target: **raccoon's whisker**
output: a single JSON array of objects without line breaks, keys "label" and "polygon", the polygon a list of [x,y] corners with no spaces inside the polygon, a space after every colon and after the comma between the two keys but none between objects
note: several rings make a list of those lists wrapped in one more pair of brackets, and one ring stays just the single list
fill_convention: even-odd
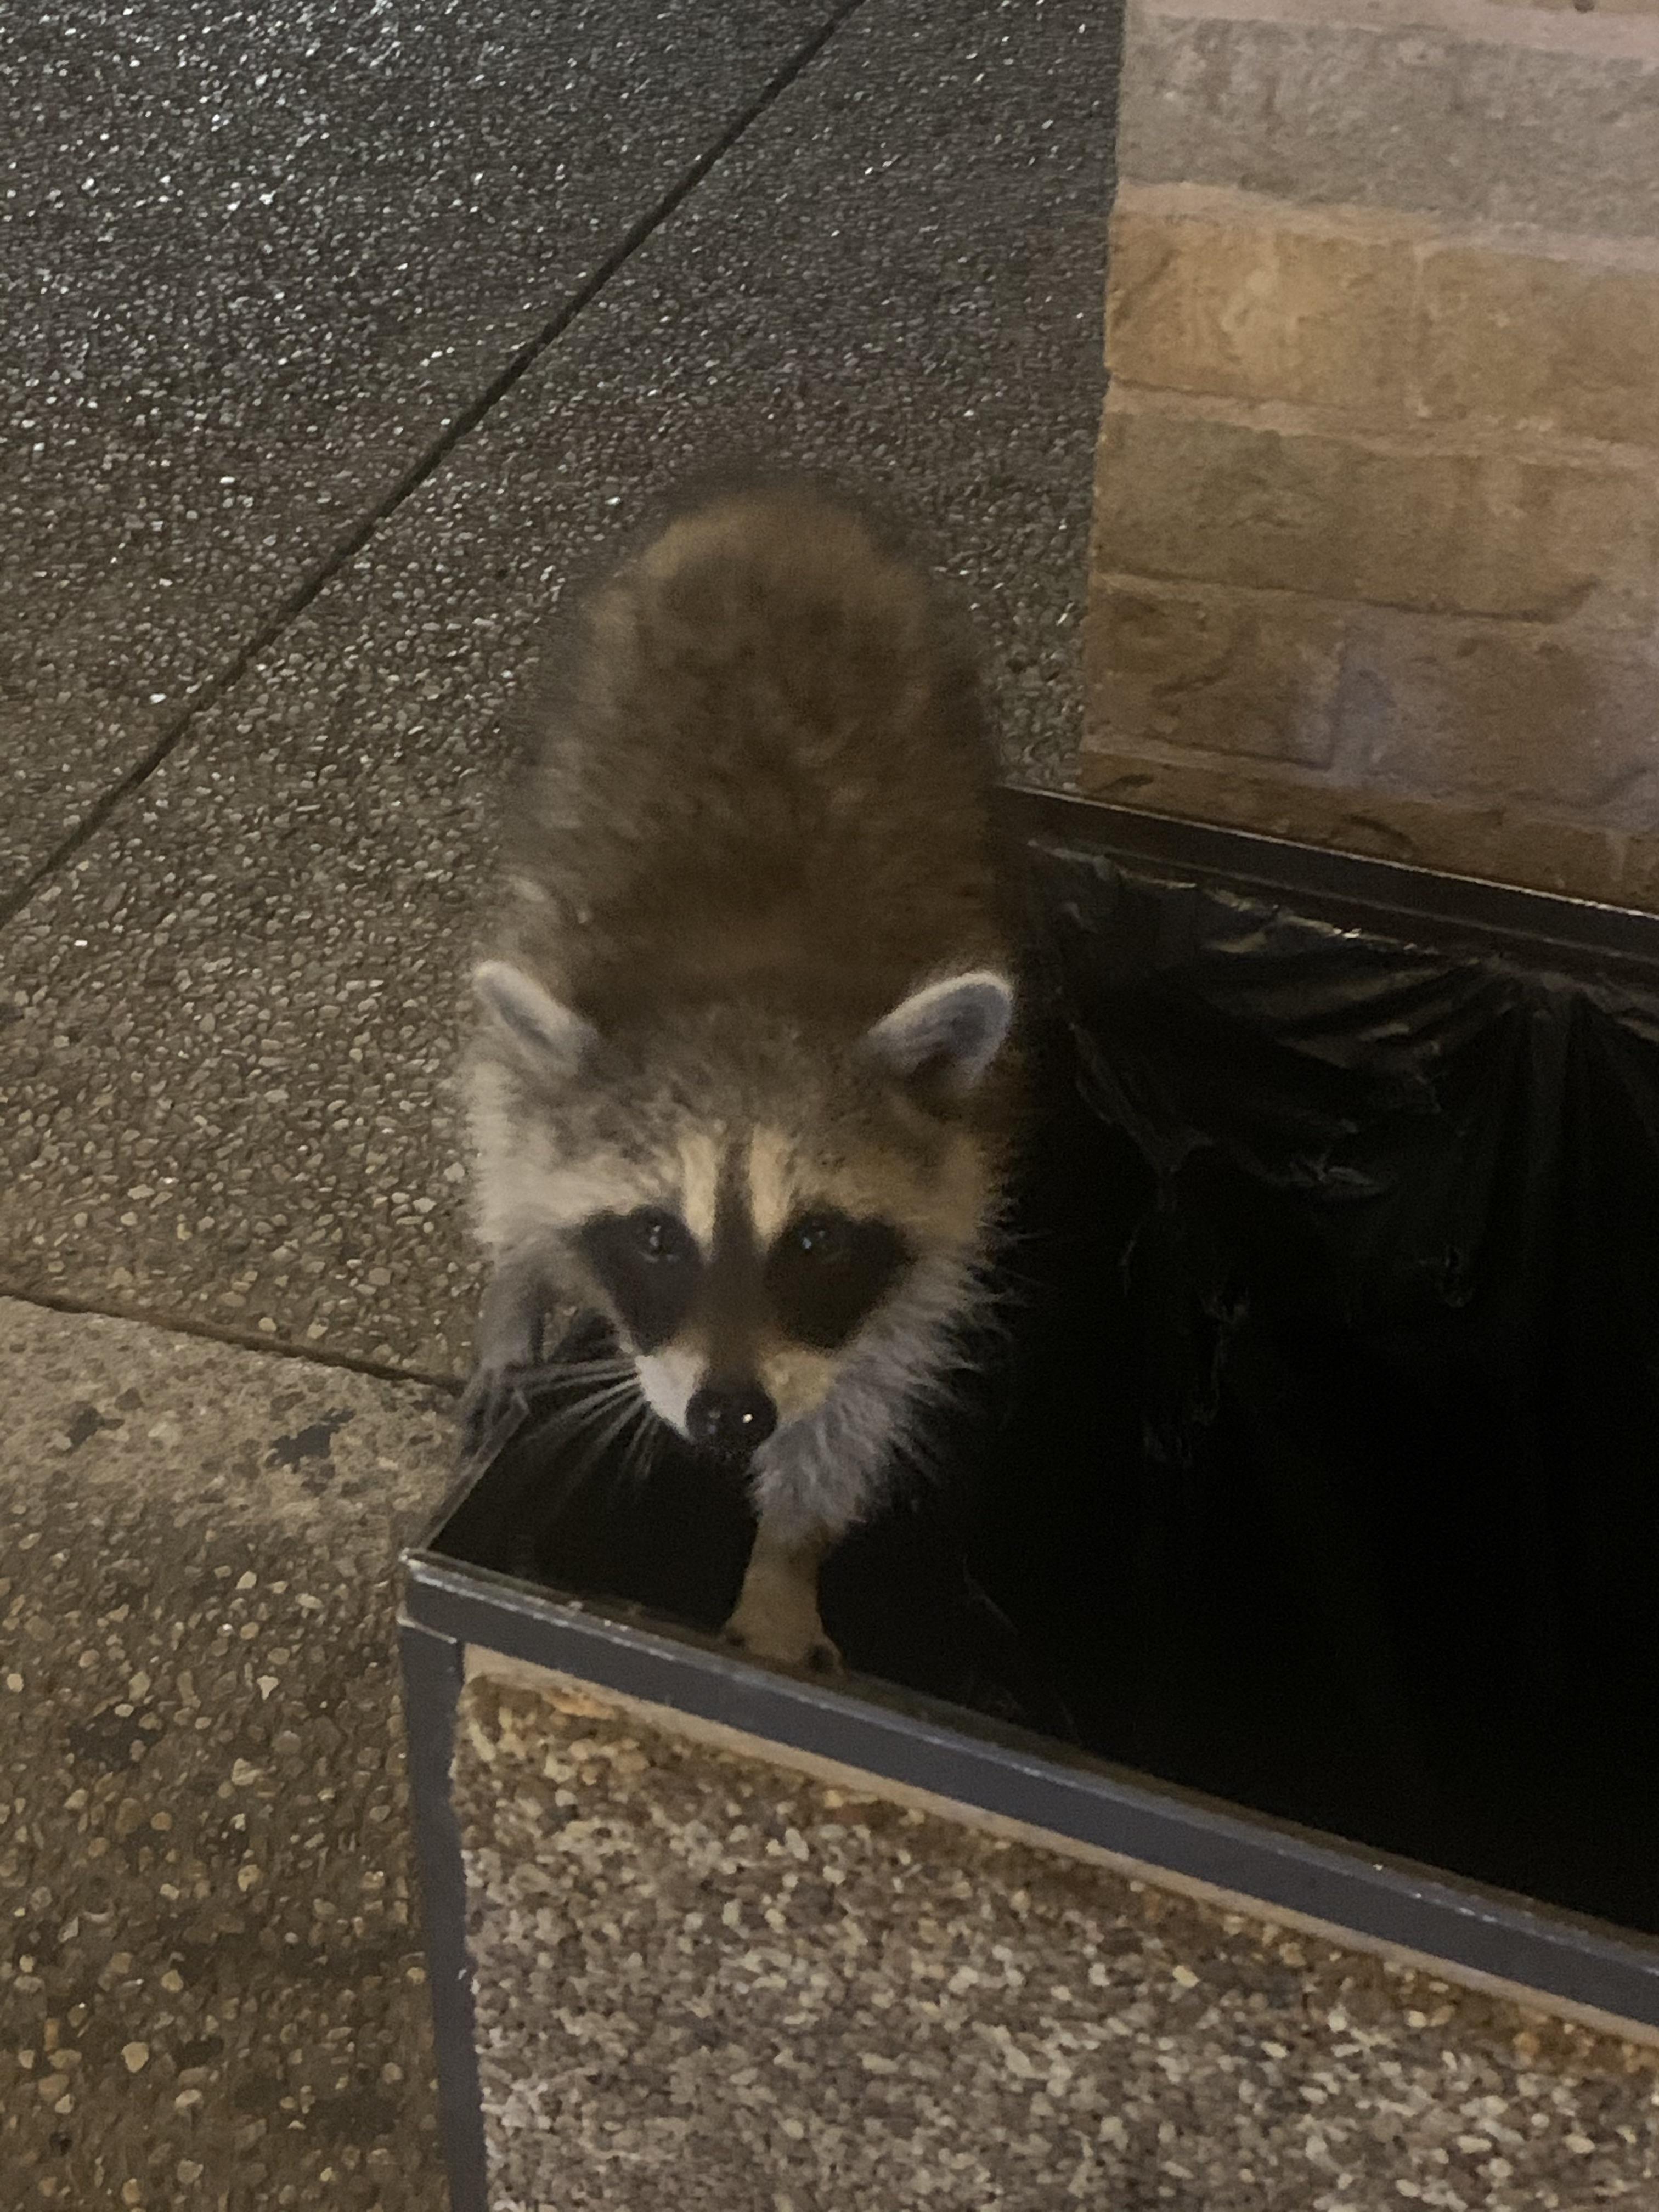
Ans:
[{"label": "raccoon's whisker", "polygon": [[606,1439],[609,1443],[625,1432],[637,1418],[645,1403],[641,1395],[635,1387],[626,1394],[619,1411],[606,1426]]},{"label": "raccoon's whisker", "polygon": [[573,1376],[569,1378],[571,1391],[582,1402],[608,1401],[623,1393],[637,1388],[637,1378],[630,1363],[626,1371],[607,1377]]},{"label": "raccoon's whisker", "polygon": [[638,1411],[642,1417],[629,1441],[621,1471],[620,1480],[624,1487],[638,1490],[649,1475],[660,1422],[642,1396]]},{"label": "raccoon's whisker", "polygon": [[618,1418],[611,1406],[588,1406],[580,1408],[580,1417],[560,1425],[549,1439],[557,1455],[556,1463],[559,1513],[568,1511],[586,1493],[604,1468],[607,1449],[614,1436],[633,1416],[633,1407],[627,1407]]},{"label": "raccoon's whisker", "polygon": [[626,1370],[610,1376],[572,1376],[565,1378],[560,1395],[581,1401],[599,1397],[608,1397],[618,1392],[637,1387],[637,1379],[630,1364]]},{"label": "raccoon's whisker", "polygon": [[581,1425],[603,1428],[608,1433],[619,1419],[626,1419],[641,1396],[637,1377],[632,1373],[586,1395],[571,1409]]},{"label": "raccoon's whisker", "polygon": [[585,1441],[609,1431],[618,1418],[627,1410],[625,1400],[619,1399],[586,1407],[564,1428],[565,1441],[569,1442],[580,1438]]},{"label": "raccoon's whisker", "polygon": [[558,1362],[545,1370],[545,1388],[586,1389],[594,1382],[627,1378],[635,1373],[635,1364],[629,1358]]},{"label": "raccoon's whisker", "polygon": [[546,1433],[549,1443],[562,1449],[604,1424],[625,1400],[634,1395],[635,1385],[619,1382],[604,1391],[588,1394],[573,1403],[559,1407],[548,1424]]},{"label": "raccoon's whisker", "polygon": [[641,1397],[614,1413],[589,1437],[581,1463],[579,1482],[581,1488],[605,1472],[606,1463],[618,1441],[636,1418],[644,1402]]}]

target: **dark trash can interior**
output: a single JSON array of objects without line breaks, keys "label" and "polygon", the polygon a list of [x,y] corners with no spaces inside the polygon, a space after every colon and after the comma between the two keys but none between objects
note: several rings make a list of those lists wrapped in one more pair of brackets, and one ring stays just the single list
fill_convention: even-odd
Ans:
[{"label": "dark trash can interior", "polygon": [[[1022,1176],[1006,1300],[901,1501],[826,1566],[823,1615],[852,1666],[1171,1782],[1635,1929],[1659,1933],[1659,921],[1119,814],[1081,803],[1012,798],[1040,917],[1037,1116]],[[447,1556],[714,1630],[733,1601],[751,1530],[741,1491],[662,1434],[644,1466],[593,1451],[574,1366],[554,1370],[436,1540]],[[603,1334],[586,1322],[564,1349],[574,1363]]]}]

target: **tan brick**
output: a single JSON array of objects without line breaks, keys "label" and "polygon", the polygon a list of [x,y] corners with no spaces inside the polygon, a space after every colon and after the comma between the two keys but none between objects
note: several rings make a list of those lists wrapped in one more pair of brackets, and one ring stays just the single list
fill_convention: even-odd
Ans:
[{"label": "tan brick", "polygon": [[1091,591],[1085,637],[1085,679],[1090,720],[1119,743],[1180,743],[1213,751],[1322,763],[1330,756],[1334,697],[1346,620],[1341,611],[1321,603],[1222,590],[1165,586],[1124,578],[1098,579]]},{"label": "tan brick", "polygon": [[1620,902],[1646,910],[1659,911],[1659,836],[1633,836],[1626,841],[1623,860],[1613,895]]},{"label": "tan brick", "polygon": [[[1469,872],[1525,888],[1599,902],[1617,901],[1626,838],[1604,827],[1518,811],[1505,813],[1489,836],[1478,830],[1468,840],[1469,858],[1459,857],[1463,838],[1458,811],[1449,806],[1432,810],[1437,820],[1419,830],[1425,864],[1449,872]],[[1473,826],[1484,819],[1472,812],[1465,818]]]},{"label": "tan brick", "polygon": [[1262,207],[1232,214],[1176,215],[1138,206],[1132,187],[1120,201],[1111,228],[1106,357],[1115,376],[1130,382],[1253,400],[1279,399],[1376,418],[1402,418],[1406,410],[1414,279],[1411,230],[1391,235],[1376,223],[1348,234]]},{"label": "tan brick", "polygon": [[1318,431],[1278,428],[1114,390],[1103,423],[1096,495],[1097,567],[1163,579],[1275,588],[1413,608],[1553,620],[1571,612],[1598,624],[1650,627],[1659,612],[1659,472],[1555,457],[1521,441],[1507,451],[1389,443]]},{"label": "tan brick", "polygon": [[1397,793],[1370,794],[1288,768],[1249,767],[1195,757],[1178,760],[1134,755],[1091,744],[1079,758],[1079,781],[1085,793],[1122,805],[1418,865],[1455,866],[1480,873],[1495,846],[1502,810],[1439,805]]},{"label": "tan brick", "polygon": [[1620,269],[1557,257],[1455,247],[1431,252],[1423,264],[1418,332],[1419,390],[1429,414],[1450,419],[1484,416],[1542,429],[1614,441],[1659,446],[1659,270]]},{"label": "tan brick", "polygon": [[1659,15],[1659,0],[1487,0],[1487,4],[1499,7],[1522,8],[1545,12],[1571,12],[1578,14]]},{"label": "tan brick", "polygon": [[1602,827],[1544,816],[1510,813],[1500,823],[1489,864],[1490,872],[1497,879],[1574,897],[1604,900],[1619,896],[1625,839]]},{"label": "tan brick", "polygon": [[1659,839],[1647,875],[1633,877],[1623,837],[1596,827],[1464,804],[1438,803],[1392,792],[1365,793],[1284,769],[1246,771],[1220,762],[1148,759],[1097,749],[1085,751],[1079,763],[1079,786],[1085,794],[1142,811],[1221,824],[1376,858],[1596,899],[1628,897],[1632,903],[1659,905]]},{"label": "tan brick", "polygon": [[1369,613],[1354,622],[1335,709],[1338,772],[1352,783],[1410,788],[1425,795],[1480,794],[1571,815],[1592,813],[1616,827],[1659,830],[1659,659],[1650,648],[1613,649],[1608,640],[1498,624]]},{"label": "tan brick", "polygon": [[1471,0],[1207,0],[1129,9],[1117,143],[1121,175],[1136,181],[1252,190],[1307,206],[1396,208],[1447,219],[1644,238],[1659,236],[1659,26],[1651,16],[1488,9]]},{"label": "tan brick", "polygon": [[1328,787],[1290,784],[1229,763],[1194,757],[1173,759],[1116,749],[1107,734],[1090,727],[1078,763],[1077,781],[1083,795],[1145,811],[1251,830],[1267,835],[1316,839],[1316,833],[1302,825],[1310,818],[1328,819]]}]

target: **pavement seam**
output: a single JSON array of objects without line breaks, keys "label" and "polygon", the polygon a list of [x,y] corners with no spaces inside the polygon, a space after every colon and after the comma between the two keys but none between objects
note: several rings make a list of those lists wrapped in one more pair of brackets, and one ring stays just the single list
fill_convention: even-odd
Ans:
[{"label": "pavement seam", "polygon": [[[828,16],[722,131],[635,222],[585,281],[514,354],[478,395],[458,411],[387,490],[279,603],[272,614],[216,673],[202,679],[147,751],[102,794],[36,868],[0,898],[0,929],[15,918],[96,834],[115,811],[161,767],[202,716],[227,696],[257,660],[363,550],[376,533],[595,301],[642,245],[674,215],[699,185],[812,62],[866,0],[839,0]],[[362,1362],[365,1372],[380,1371]]]},{"label": "pavement seam", "polygon": [[164,1310],[122,1307],[8,1284],[0,1279],[0,1300],[74,1317],[103,1318],[328,1370],[347,1371],[379,1380],[435,1390],[456,1398],[465,1385],[457,1376],[331,1350],[322,1346],[306,1346]]}]

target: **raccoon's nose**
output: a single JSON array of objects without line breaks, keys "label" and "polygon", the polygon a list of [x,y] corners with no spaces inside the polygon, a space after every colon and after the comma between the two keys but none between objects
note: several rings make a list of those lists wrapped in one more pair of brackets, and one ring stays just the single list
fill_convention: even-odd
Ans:
[{"label": "raccoon's nose", "polygon": [[776,1408],[764,1391],[751,1386],[717,1386],[702,1388],[692,1396],[686,1412],[687,1429],[692,1442],[705,1450],[726,1457],[746,1457],[775,1431],[777,1419]]}]

